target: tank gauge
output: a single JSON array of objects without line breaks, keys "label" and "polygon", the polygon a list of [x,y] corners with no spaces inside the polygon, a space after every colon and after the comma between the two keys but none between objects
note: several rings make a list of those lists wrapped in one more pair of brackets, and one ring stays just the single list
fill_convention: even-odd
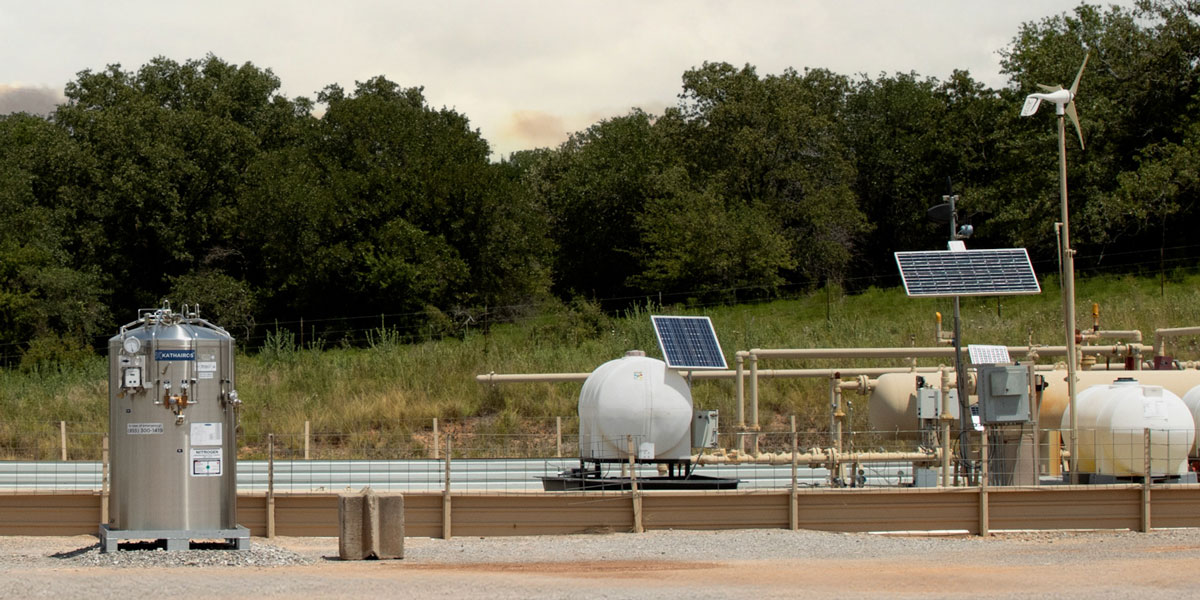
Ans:
[{"label": "tank gauge", "polygon": [[135,337],[127,337],[123,343],[123,347],[126,352],[130,354],[137,353],[141,347],[141,341]]}]

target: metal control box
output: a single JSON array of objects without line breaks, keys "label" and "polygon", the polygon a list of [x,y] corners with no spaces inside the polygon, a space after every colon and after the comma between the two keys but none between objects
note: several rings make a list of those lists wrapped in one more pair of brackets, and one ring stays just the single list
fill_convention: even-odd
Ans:
[{"label": "metal control box", "polygon": [[[942,405],[942,390],[935,388],[923,387],[917,389],[917,413],[918,419],[937,419],[941,417]],[[952,418],[957,420],[960,416],[960,410],[957,389],[949,389],[949,413]]]},{"label": "metal control box", "polygon": [[716,448],[718,445],[718,410],[696,410],[692,425],[692,448]]},{"label": "metal control box", "polygon": [[978,366],[977,392],[981,409],[981,421],[986,424],[1011,423],[1024,423],[1032,420],[1029,373],[1027,366],[1017,365]]}]

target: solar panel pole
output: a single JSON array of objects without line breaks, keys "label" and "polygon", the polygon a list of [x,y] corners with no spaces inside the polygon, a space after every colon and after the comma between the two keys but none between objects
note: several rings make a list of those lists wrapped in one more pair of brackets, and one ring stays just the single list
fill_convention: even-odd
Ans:
[{"label": "solar panel pole", "polygon": [[[954,338],[956,385],[960,406],[960,430],[959,441],[960,463],[964,468],[969,478],[970,472],[968,458],[970,454],[970,434],[973,424],[970,419],[969,398],[964,392],[966,388],[966,375],[963,367],[961,337],[961,322],[960,297],[956,295],[953,302]],[[956,210],[955,206],[958,196],[952,194],[942,197],[950,206],[950,241],[956,241],[960,239],[957,223]]]}]

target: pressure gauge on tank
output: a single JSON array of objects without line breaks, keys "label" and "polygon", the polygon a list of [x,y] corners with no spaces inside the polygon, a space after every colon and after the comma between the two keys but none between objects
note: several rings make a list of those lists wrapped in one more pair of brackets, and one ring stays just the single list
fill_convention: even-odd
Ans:
[{"label": "pressure gauge on tank", "polygon": [[135,354],[141,349],[141,341],[136,337],[127,337],[123,343],[123,347],[126,353],[131,354]]}]

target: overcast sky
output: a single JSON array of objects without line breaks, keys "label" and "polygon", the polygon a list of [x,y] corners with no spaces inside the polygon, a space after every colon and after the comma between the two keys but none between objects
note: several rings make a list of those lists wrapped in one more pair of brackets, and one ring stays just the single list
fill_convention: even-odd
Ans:
[{"label": "overcast sky", "polygon": [[355,83],[380,74],[403,86],[423,86],[429,104],[463,112],[500,157],[519,149],[557,145],[571,132],[637,107],[656,114],[676,102],[682,73],[709,60],[754,65],[761,76],[792,68],[826,68],[845,75],[909,72],[943,78],[959,67],[991,87],[1004,86],[997,52],[1011,41],[1021,23],[1072,10],[1078,0],[904,0],[580,1],[484,0],[398,1],[210,0],[203,2],[120,0],[57,0],[50,3],[0,0],[0,114],[20,110],[44,113],[61,98],[62,87],[83,69],[99,70],[115,62],[132,71],[159,55],[182,62],[212,53],[225,61],[271,69],[281,80],[283,95],[312,97],[331,82],[352,90]]}]

